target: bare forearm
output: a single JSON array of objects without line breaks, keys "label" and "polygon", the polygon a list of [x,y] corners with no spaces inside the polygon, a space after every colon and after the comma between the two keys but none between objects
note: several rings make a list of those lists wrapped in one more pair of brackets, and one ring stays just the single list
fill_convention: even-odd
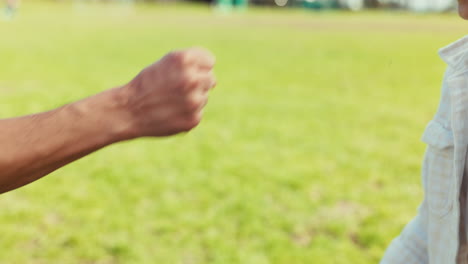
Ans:
[{"label": "bare forearm", "polygon": [[102,93],[48,112],[23,117],[0,120],[0,193],[7,192],[36,180],[69,163],[112,143],[139,137],[161,137],[173,135],[193,129],[201,120],[202,110],[208,100],[208,91],[217,84],[212,71],[215,61],[214,56],[202,49],[190,49],[169,53],[157,62],[147,67],[126,85]]},{"label": "bare forearm", "polygon": [[119,107],[119,102],[113,89],[78,102],[47,112],[34,115],[4,120],[0,120],[0,145],[3,149],[0,153],[0,193],[6,192],[36,180],[65,165],[105,146],[129,137],[129,125],[124,122],[125,115]]}]

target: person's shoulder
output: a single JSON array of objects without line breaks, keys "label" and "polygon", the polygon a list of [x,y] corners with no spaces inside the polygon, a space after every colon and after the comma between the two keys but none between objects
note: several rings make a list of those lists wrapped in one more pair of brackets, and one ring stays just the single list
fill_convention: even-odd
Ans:
[{"label": "person's shoulder", "polygon": [[439,52],[440,57],[447,63],[449,67],[454,69],[461,70],[465,69],[468,70],[468,35],[440,49]]}]

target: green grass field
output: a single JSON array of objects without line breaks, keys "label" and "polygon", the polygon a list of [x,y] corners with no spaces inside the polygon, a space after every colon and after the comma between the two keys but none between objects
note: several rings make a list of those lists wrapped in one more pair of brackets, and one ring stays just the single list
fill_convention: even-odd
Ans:
[{"label": "green grass field", "polygon": [[191,133],[167,139],[143,139],[111,146],[62,169],[28,187],[0,196],[0,264],[132,264],[137,263],[212,264],[322,264],[377,263],[389,242],[414,215],[423,195],[420,185],[420,165],[425,145],[419,140],[424,128],[436,110],[444,64],[437,56],[437,49],[464,35],[467,24],[453,15],[413,15],[397,13],[321,13],[279,10],[254,10],[247,13],[220,14],[204,7],[170,6],[140,6],[42,5],[25,3],[14,21],[0,21],[0,119],[47,110],[127,82],[142,68],[172,49],[191,46],[206,46],[217,55],[218,88],[212,93],[203,124]]}]

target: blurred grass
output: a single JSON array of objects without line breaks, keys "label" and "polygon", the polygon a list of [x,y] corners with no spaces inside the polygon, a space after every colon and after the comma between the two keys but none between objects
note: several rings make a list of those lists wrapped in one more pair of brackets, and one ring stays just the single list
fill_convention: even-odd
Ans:
[{"label": "blurred grass", "polygon": [[109,147],[77,162],[25,188],[0,196],[0,263],[30,264],[51,263],[188,263],[298,264],[307,263],[376,263],[389,242],[414,215],[422,195],[419,177],[424,146],[419,139],[426,124],[435,112],[444,65],[436,54],[438,48],[462,36],[466,26],[453,15],[416,16],[402,13],[312,13],[300,11],[254,10],[247,13],[221,14],[200,6],[141,6],[72,4],[25,4],[14,21],[0,21],[0,119],[46,110],[126,82],[142,68],[172,49],[196,45],[208,47],[217,55],[219,86],[213,93],[202,125],[190,134],[162,140],[142,139]]}]

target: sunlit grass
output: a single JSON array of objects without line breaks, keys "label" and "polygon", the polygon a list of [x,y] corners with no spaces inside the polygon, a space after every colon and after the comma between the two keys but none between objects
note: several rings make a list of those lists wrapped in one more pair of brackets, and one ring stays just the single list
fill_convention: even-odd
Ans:
[{"label": "sunlit grass", "polygon": [[397,13],[315,13],[296,10],[256,10],[245,13],[221,14],[205,7],[98,5],[42,5],[25,3],[14,21],[0,22],[0,117],[5,118],[49,109],[127,82],[142,68],[172,49],[196,45],[208,47],[217,55],[219,87],[212,94],[204,122],[198,129],[186,135],[160,140],[145,139],[111,146],[63,169],[23,189],[0,196],[0,263],[68,263],[240,263],[245,264],[376,263],[391,240],[414,214],[422,196],[419,174],[424,145],[418,140],[426,124],[435,112],[444,65],[437,56],[437,49],[463,35],[465,25],[453,15],[419,16]]}]

